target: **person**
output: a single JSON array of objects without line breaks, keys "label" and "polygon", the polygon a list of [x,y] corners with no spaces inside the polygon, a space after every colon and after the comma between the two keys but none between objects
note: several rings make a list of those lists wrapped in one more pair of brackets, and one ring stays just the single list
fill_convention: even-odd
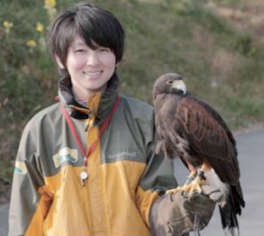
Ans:
[{"label": "person", "polygon": [[181,194],[165,195],[165,190],[177,187],[171,162],[153,151],[156,139],[152,107],[144,102],[119,94],[118,89],[119,80],[116,69],[123,56],[125,33],[118,20],[110,12],[90,3],[82,2],[58,14],[50,27],[48,40],[52,53],[62,75],[58,85],[59,101],[36,114],[29,122],[24,129],[18,150],[14,173],[10,206],[9,225],[9,236],[25,235],[30,236],[88,236],[117,235],[124,236],[133,235],[137,236],[154,235],[181,235],[194,229],[194,219],[197,213],[200,217],[200,230],[207,225],[213,213],[215,203],[207,195],[195,194],[187,198]]}]

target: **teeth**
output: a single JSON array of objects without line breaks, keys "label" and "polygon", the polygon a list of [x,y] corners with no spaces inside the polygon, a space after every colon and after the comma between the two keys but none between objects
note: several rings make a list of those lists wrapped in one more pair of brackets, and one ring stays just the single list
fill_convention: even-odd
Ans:
[{"label": "teeth", "polygon": [[101,72],[102,71],[97,71],[95,72],[84,72],[85,75],[95,76],[100,74]]}]

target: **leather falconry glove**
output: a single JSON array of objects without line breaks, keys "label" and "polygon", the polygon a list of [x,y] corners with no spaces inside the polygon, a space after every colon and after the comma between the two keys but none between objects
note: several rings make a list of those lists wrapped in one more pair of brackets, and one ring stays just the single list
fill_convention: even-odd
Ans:
[{"label": "leather falconry glove", "polygon": [[191,196],[185,196],[180,192],[179,192],[175,194],[164,195],[162,196],[154,202],[150,214],[150,224],[152,236],[187,236],[189,231],[190,232],[194,230],[194,219],[196,215],[200,217],[199,229],[202,230],[209,222],[213,214],[215,206],[215,202],[205,195],[194,192]]}]

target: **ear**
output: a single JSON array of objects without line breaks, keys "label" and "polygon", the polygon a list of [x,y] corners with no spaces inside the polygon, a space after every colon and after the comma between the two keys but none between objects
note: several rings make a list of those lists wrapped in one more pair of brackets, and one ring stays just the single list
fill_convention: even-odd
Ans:
[{"label": "ear", "polygon": [[57,54],[56,53],[54,57],[60,69],[65,69],[65,67],[61,61]]}]

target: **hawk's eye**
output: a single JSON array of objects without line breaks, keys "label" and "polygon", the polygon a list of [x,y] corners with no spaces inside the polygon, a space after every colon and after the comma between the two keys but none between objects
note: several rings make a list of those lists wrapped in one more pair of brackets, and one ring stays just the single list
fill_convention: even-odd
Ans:
[{"label": "hawk's eye", "polygon": [[168,80],[167,83],[169,85],[171,85],[173,82],[173,80]]}]

